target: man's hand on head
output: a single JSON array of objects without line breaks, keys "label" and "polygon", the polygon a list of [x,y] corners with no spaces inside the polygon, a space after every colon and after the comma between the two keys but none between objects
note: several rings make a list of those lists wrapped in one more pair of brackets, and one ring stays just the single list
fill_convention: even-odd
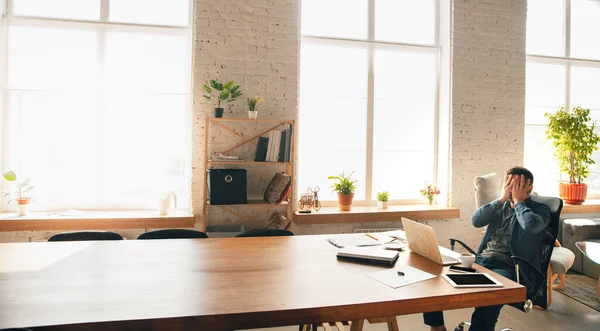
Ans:
[{"label": "man's hand on head", "polygon": [[511,175],[505,173],[505,177],[503,185],[502,195],[499,200],[502,203],[506,202],[511,196],[512,190],[513,180],[515,176]]},{"label": "man's hand on head", "polygon": [[530,196],[531,190],[531,182],[528,178],[527,180],[524,175],[514,175],[514,180],[512,184],[512,196],[514,203],[523,202]]}]

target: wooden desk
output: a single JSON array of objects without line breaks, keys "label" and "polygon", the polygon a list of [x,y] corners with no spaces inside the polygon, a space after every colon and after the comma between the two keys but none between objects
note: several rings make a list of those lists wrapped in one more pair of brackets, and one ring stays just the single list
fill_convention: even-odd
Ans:
[{"label": "wooden desk", "polygon": [[[166,330],[228,330],[383,317],[414,313],[517,302],[525,300],[525,288],[498,275],[492,274],[506,286],[499,289],[454,289],[440,277],[394,290],[364,275],[382,268],[337,261],[335,257],[337,249],[324,240],[333,236],[297,236],[290,237],[94,242],[69,242],[0,244],[0,328],[49,326],[41,329],[63,330],[132,330],[143,329]],[[446,269],[411,252],[402,252],[396,266],[410,265],[438,275]]]}]

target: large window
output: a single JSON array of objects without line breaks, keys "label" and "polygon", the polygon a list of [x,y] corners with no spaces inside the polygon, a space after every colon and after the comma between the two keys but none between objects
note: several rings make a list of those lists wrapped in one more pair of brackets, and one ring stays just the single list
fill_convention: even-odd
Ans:
[{"label": "large window", "polygon": [[299,144],[299,192],[306,191],[307,187],[318,185],[321,189],[320,200],[335,200],[327,176],[355,171],[354,177],[359,180],[355,198],[359,203],[374,204],[377,191],[389,191],[393,200],[420,200],[419,190],[425,181],[435,182],[437,105],[439,76],[438,0],[355,0],[351,1],[333,0],[302,0],[302,35],[300,77]]},{"label": "large window", "polygon": [[2,171],[13,169],[19,175],[30,178],[35,188],[33,207],[44,209],[84,208],[113,209],[143,209],[156,207],[160,192],[173,189],[180,197],[180,208],[189,206],[189,188],[191,57],[191,0],[8,0],[7,16],[2,23],[6,25],[5,60],[6,70],[2,71],[3,116],[2,139]]},{"label": "large window", "polygon": [[[600,122],[600,95],[598,87],[600,83],[600,44],[598,40],[600,29],[600,2],[587,0],[529,0],[527,20],[527,65],[525,137],[525,166],[531,169],[536,177],[535,190],[543,194],[558,194],[557,180],[569,178],[560,174],[557,161],[553,156],[555,149],[545,135],[547,123],[544,113],[553,112],[562,105],[570,109],[574,106],[580,106],[591,109],[593,118]],[[600,196],[600,153],[596,153],[595,160],[597,164],[591,166],[591,176],[584,181],[589,185],[589,196]]]}]

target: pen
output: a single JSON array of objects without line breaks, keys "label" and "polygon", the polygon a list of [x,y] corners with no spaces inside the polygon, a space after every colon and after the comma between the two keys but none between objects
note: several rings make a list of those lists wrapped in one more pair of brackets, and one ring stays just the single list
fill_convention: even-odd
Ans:
[{"label": "pen", "polygon": [[405,275],[404,272],[400,271],[397,271],[397,274],[400,276],[404,276]]},{"label": "pen", "polygon": [[345,246],[342,246],[336,243],[332,240],[331,239],[327,239],[328,242],[334,246],[338,248],[342,248]]},{"label": "pen", "polygon": [[379,240],[377,238],[373,236],[368,234],[369,233],[365,233],[365,235],[377,241]]}]

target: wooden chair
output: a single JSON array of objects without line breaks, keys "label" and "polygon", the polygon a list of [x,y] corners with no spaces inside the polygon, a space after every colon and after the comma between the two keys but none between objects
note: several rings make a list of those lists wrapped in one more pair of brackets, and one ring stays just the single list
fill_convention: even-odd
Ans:
[{"label": "wooden chair", "polygon": [[56,234],[52,236],[48,239],[48,242],[71,241],[93,241],[116,240],[123,240],[123,237],[117,233],[105,231],[80,231],[78,232],[71,232]]},{"label": "wooden chair", "polygon": [[142,240],[165,239],[200,239],[209,238],[207,234],[203,232],[194,230],[182,229],[166,229],[162,230],[159,230],[147,232],[142,234],[138,236],[137,240]]},{"label": "wooden chair", "polygon": [[[370,324],[387,323],[388,331],[399,331],[399,327],[395,316],[391,317],[379,318],[372,318],[367,320]],[[347,331],[346,327],[343,322],[334,322],[330,323],[323,323],[319,326],[323,328],[326,331]],[[363,331],[365,319],[360,319],[362,320],[344,322],[349,326],[349,331]],[[300,327],[299,331],[317,331],[317,324],[305,324]]]}]

